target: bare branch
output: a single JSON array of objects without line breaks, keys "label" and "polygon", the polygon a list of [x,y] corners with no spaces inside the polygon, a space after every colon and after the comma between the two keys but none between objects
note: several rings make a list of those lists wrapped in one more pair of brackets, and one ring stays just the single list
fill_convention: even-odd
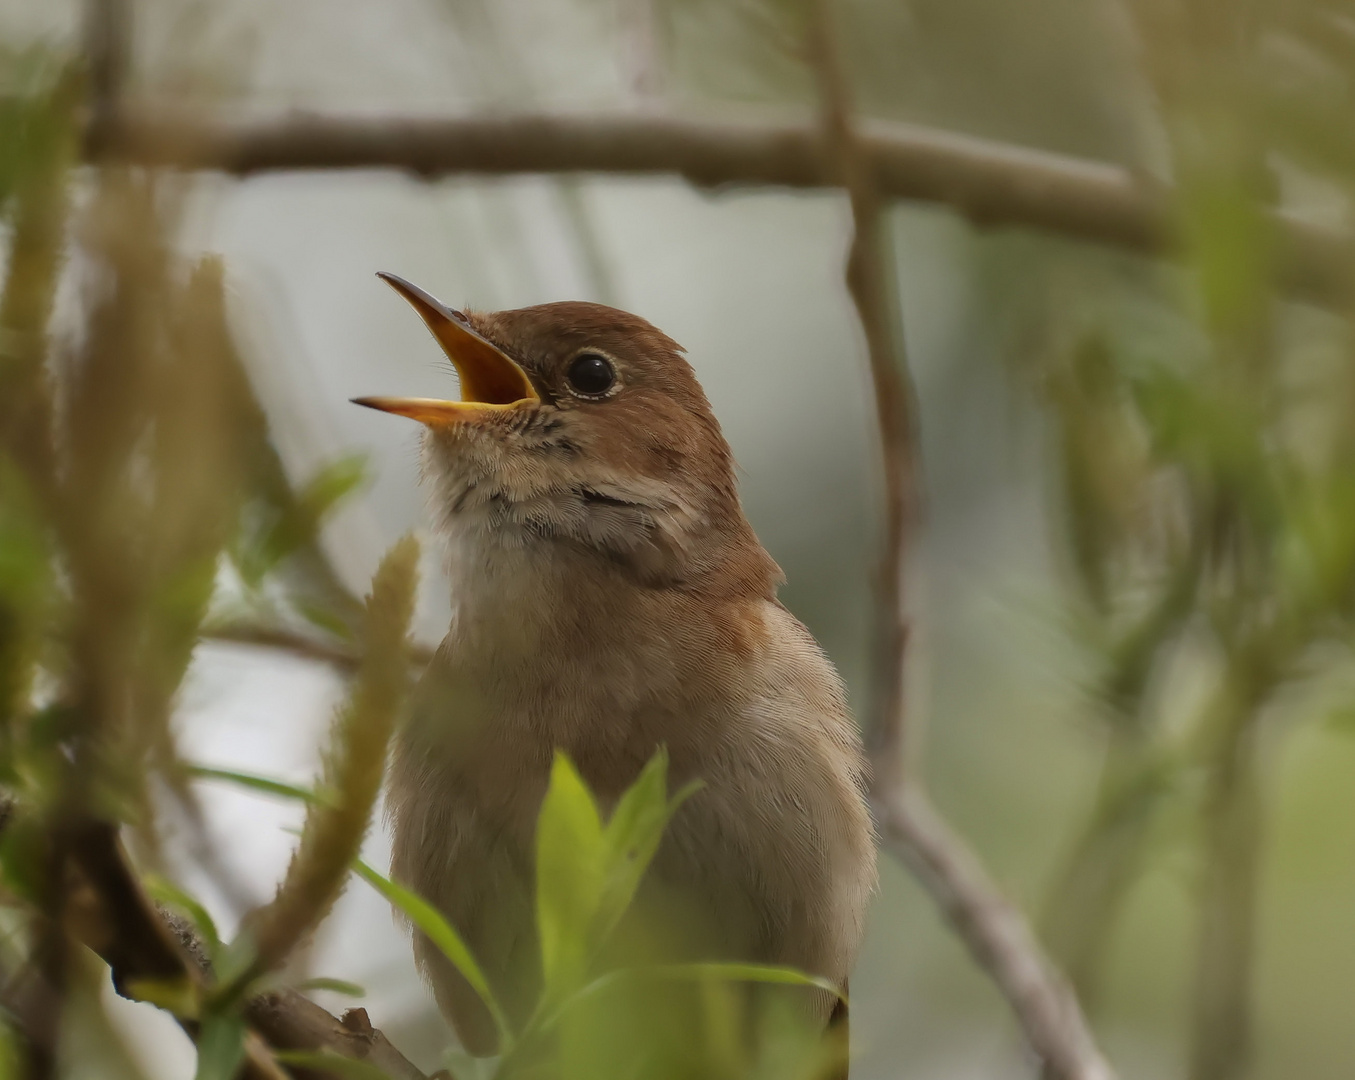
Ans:
[{"label": "bare branch", "polygon": [[300,658],[329,664],[343,671],[350,671],[356,668],[361,658],[360,651],[347,645],[324,641],[313,636],[266,624],[250,622],[230,622],[204,626],[202,640],[278,650]]},{"label": "bare branch", "polygon": [[[266,624],[251,622],[224,622],[207,626],[201,634],[203,640],[245,645],[282,651],[301,658],[329,664],[343,671],[356,670],[362,655],[357,649],[342,644],[327,642],[313,636]],[[432,651],[424,646],[411,645],[407,651],[410,660],[416,667],[425,665],[432,659]]]},{"label": "bare branch", "polygon": [[855,227],[845,275],[865,336],[875,394],[883,460],[886,504],[884,544],[877,576],[874,690],[869,738],[874,769],[873,795],[885,847],[906,863],[1011,1005],[1031,1046],[1051,1074],[1064,1080],[1112,1080],[1114,1074],[1096,1045],[1074,994],[1043,952],[1022,913],[1001,894],[974,853],[940,816],[907,765],[903,681],[908,631],[903,599],[909,531],[918,514],[917,439],[912,390],[892,299],[895,294],[884,255],[878,177],[872,173],[867,149],[853,127],[850,90],[838,60],[830,0],[817,0],[813,46],[825,111],[824,126],[840,180],[850,199]]},{"label": "bare branch", "polygon": [[84,39],[84,51],[88,68],[88,87],[91,111],[89,127],[93,145],[97,145],[99,133],[111,125],[120,105],[128,71],[131,35],[131,14],[129,0],[86,0],[82,28]]},{"label": "bare branch", "polygon": [[1218,728],[1207,762],[1208,766],[1201,815],[1202,858],[1188,1071],[1189,1080],[1223,1080],[1244,1075],[1253,1050],[1255,1027],[1252,981],[1256,965],[1256,931],[1262,838],[1265,809],[1257,714],[1273,686],[1252,681],[1253,671],[1232,675],[1211,720]]},{"label": "bare branch", "polygon": [[[122,994],[136,981],[202,983],[202,973],[156,914],[126,860],[113,825],[87,818],[63,830],[66,849],[86,888],[77,890],[68,917],[85,943],[109,965],[115,988]],[[248,1080],[289,1080],[263,1046],[251,1040],[247,1045],[243,1076]],[[192,1035],[194,1024],[180,1021]]]},{"label": "bare branch", "polygon": [[[84,941],[110,965],[115,985],[121,990],[134,980],[186,979],[195,983],[205,978],[200,957],[194,954],[191,930],[165,921],[144,894],[120,846],[114,826],[89,821],[71,832],[68,849],[88,889],[87,911],[74,919]],[[325,1050],[375,1064],[396,1080],[425,1080],[424,1075],[367,1022],[365,1012],[351,1009],[342,1022],[293,990],[277,990],[253,999],[245,1007],[246,1022],[276,1050]],[[250,1080],[275,1080],[286,1075],[257,1043],[250,1044]]]},{"label": "bare branch", "polygon": [[916,457],[917,438],[912,389],[894,299],[896,293],[885,255],[881,199],[875,178],[854,126],[849,86],[838,62],[829,0],[818,0],[813,50],[820,78],[827,142],[849,200],[855,226],[844,275],[865,337],[881,444],[885,498],[885,532],[876,573],[871,712],[867,729],[877,773],[875,783],[887,788],[901,781],[905,744],[905,704],[903,694],[903,664],[909,630],[904,610],[904,586],[910,529],[920,512]]},{"label": "bare branch", "polygon": [[883,846],[906,864],[939,907],[981,967],[987,972],[1011,1006],[1033,1051],[1040,1057],[1049,1075],[1069,1080],[1114,1080],[1115,1073],[1100,1051],[1072,989],[1047,958],[1022,911],[1005,898],[973,851],[949,826],[917,782],[911,781],[875,795]]},{"label": "bare branch", "polygon": [[[324,1009],[294,990],[286,989],[255,997],[246,1008],[246,1017],[251,1026],[267,1039],[271,1046],[279,1050],[325,1050],[376,1066],[393,1080],[427,1080],[424,1074],[401,1054],[382,1032],[371,1025],[364,1008],[347,1009],[341,1019],[336,1019]],[[313,1070],[307,1069],[307,1076],[315,1075]]]},{"label": "bare branch", "polygon": [[[86,144],[92,156],[185,169],[213,169],[240,175],[277,170],[391,167],[420,175],[590,172],[632,175],[674,174],[703,187],[754,186],[813,188],[839,186],[841,173],[822,126],[801,119],[733,122],[639,114],[531,115],[450,118],[305,114],[253,118],[127,104]],[[1175,241],[1167,212],[1172,193],[1129,168],[896,122],[868,122],[859,126],[859,150],[879,197],[944,204],[980,227],[1023,226],[1151,254],[1169,254]],[[1277,219],[1279,277],[1285,286],[1322,304],[1344,304],[1355,285],[1355,236],[1322,229],[1280,213]]]}]

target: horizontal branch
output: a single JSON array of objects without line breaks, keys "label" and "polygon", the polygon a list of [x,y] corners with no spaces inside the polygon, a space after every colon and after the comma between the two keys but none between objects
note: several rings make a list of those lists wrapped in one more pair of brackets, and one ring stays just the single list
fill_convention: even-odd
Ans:
[{"label": "horizontal branch", "polygon": [[[840,186],[841,179],[821,125],[806,121],[707,121],[646,114],[502,115],[444,118],[296,113],[270,118],[231,117],[218,113],[127,105],[118,116],[91,125],[85,140],[88,157],[172,168],[217,170],[239,175],[281,170],[391,168],[426,176],[588,172],[624,175],[678,175],[701,187],[769,186],[804,189]],[[1125,167],[902,123],[874,121],[859,125],[860,148],[880,197],[943,204],[981,227],[1023,226],[1154,255],[1172,251],[1171,190]],[[1292,290],[1325,304],[1343,303],[1350,294],[1355,263],[1355,237],[1279,215],[1275,217],[1280,278]]]},{"label": "horizontal branch", "polygon": [[[267,624],[238,621],[208,625],[202,632],[202,640],[277,650],[299,658],[328,664],[344,672],[350,672],[356,669],[361,658],[360,652],[354,647],[322,640],[314,636]],[[411,661],[417,668],[425,665],[432,659],[432,651],[426,647],[414,645],[407,650]]]}]

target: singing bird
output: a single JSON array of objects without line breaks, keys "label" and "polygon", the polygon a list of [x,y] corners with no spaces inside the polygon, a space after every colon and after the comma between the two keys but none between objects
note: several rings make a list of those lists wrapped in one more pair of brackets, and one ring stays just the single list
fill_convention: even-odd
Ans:
[{"label": "singing bird", "polygon": [[[444,543],[453,610],[450,628],[422,680],[392,758],[388,803],[394,838],[392,874],[438,907],[462,934],[511,1014],[520,1020],[530,1011],[540,980],[533,924],[534,830],[556,750],[565,751],[604,807],[614,803],[661,746],[668,750],[671,785],[703,782],[672,820],[646,880],[651,912],[675,944],[668,954],[789,965],[846,987],[876,879],[874,836],[865,796],[868,770],[839,676],[808,631],[776,598],[782,573],[757,539],[740,505],[730,448],[679,344],[638,316],[589,302],[560,302],[494,313],[456,311],[394,274],[380,275],[418,311],[460,375],[461,401],[368,396],[354,401],[425,424],[422,461],[435,533]],[[415,957],[465,1046],[477,1054],[495,1050],[495,1029],[476,994],[435,947],[420,936]],[[831,994],[818,993],[808,1008],[820,1026],[840,1010]]]}]

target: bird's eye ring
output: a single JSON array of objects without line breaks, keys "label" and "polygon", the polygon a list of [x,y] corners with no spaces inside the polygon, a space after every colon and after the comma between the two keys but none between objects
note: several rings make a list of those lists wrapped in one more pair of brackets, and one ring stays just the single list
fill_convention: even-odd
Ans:
[{"label": "bird's eye ring", "polygon": [[596,398],[607,394],[616,384],[616,374],[612,364],[607,358],[597,352],[584,352],[575,357],[568,369],[566,377],[570,388],[577,395],[589,398]]}]

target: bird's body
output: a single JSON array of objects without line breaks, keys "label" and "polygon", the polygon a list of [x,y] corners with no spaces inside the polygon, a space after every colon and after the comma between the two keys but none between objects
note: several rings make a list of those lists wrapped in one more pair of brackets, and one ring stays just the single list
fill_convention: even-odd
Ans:
[{"label": "bird's body", "polygon": [[[532,900],[534,829],[556,749],[568,754],[605,809],[629,786],[659,747],[667,747],[671,784],[704,783],[671,821],[640,900],[670,935],[655,955],[741,959],[793,966],[843,986],[861,941],[866,904],[875,882],[873,835],[864,799],[865,763],[838,677],[808,632],[774,597],[780,571],[758,543],[738,504],[728,447],[677,345],[642,320],[598,305],[560,304],[481,317],[450,312],[416,291],[411,297],[468,380],[455,344],[463,333],[500,351],[531,384],[488,389],[482,369],[479,392],[429,422],[425,464],[436,531],[444,538],[454,599],[452,625],[421,684],[412,718],[397,744],[390,781],[395,875],[440,908],[465,938],[516,1014],[529,1010],[537,979]],[[424,941],[416,949],[444,1010],[472,1050],[493,1048],[493,1026],[472,990]],[[604,392],[578,393],[601,386],[600,363],[613,379]],[[813,1007],[824,1020],[833,1001],[824,994]]]}]

